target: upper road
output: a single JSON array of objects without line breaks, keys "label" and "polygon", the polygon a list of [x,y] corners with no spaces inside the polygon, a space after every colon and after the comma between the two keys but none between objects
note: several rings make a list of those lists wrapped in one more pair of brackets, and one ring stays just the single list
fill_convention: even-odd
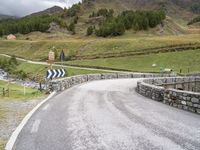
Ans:
[{"label": "upper road", "polygon": [[136,93],[135,90],[136,84],[138,79],[117,79],[113,80],[95,81],[75,86],[55,96],[46,103],[35,113],[22,130],[18,137],[14,147],[17,150],[150,150],[148,149],[177,150],[185,149],[192,150],[200,150],[200,116],[192,113],[177,109],[155,101],[146,98]]}]

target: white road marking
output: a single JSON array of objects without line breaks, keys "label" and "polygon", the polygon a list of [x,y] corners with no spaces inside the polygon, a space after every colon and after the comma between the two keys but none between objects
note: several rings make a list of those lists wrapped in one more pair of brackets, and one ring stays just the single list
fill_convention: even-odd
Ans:
[{"label": "white road marking", "polygon": [[39,126],[41,122],[41,120],[36,120],[33,124],[31,131],[31,133],[36,133],[38,130]]},{"label": "white road marking", "polygon": [[12,134],[9,140],[6,145],[5,150],[12,150],[17,138],[19,134],[23,128],[27,123],[28,121],[37,110],[45,103],[53,97],[56,93],[57,92],[54,92],[50,94],[46,99],[41,102],[34,108],[33,109],[32,111],[28,113],[19,125]]},{"label": "white road marking", "polygon": [[48,103],[47,105],[45,105],[42,109],[43,111],[47,110],[50,106]]}]

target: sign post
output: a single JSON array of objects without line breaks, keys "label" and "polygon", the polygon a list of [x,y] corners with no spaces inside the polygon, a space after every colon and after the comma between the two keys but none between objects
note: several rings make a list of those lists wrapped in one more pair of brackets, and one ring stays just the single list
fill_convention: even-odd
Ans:
[{"label": "sign post", "polygon": [[51,70],[52,68],[52,64],[54,63],[55,59],[55,53],[53,51],[49,51],[48,58],[48,62],[50,65]]},{"label": "sign post", "polygon": [[24,84],[24,97],[26,94],[26,90],[25,81]]},{"label": "sign post", "polygon": [[63,63],[65,60],[65,54],[63,50],[62,50],[60,54],[60,60],[63,67]]}]

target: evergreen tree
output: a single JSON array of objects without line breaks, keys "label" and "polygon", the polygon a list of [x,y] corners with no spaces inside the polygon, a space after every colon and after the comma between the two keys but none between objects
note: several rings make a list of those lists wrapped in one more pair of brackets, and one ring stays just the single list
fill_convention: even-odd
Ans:
[{"label": "evergreen tree", "polygon": [[87,28],[87,36],[92,35],[93,31],[93,27],[91,26]]}]

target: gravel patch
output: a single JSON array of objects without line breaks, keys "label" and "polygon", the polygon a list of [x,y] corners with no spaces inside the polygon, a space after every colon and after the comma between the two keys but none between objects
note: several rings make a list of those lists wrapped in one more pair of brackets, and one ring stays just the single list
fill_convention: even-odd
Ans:
[{"label": "gravel patch", "polygon": [[44,99],[44,98],[45,97],[41,98],[26,101],[22,101],[6,100],[0,99],[0,108],[5,112],[4,116],[0,118],[0,149],[3,149],[4,146],[8,140],[12,133],[16,128],[28,112],[32,110],[36,105]]}]

